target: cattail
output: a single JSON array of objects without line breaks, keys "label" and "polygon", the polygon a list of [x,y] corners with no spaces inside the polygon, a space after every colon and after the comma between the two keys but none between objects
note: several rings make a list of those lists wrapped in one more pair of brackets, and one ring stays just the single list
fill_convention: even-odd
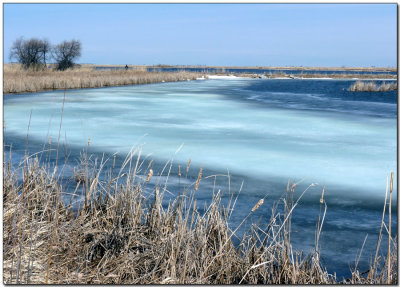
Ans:
[{"label": "cattail", "polygon": [[149,169],[151,166],[153,162],[153,160],[151,160],[148,165],[147,169]]},{"label": "cattail", "polygon": [[323,187],[322,194],[321,193],[320,203],[323,204],[324,202],[324,191],[325,187]]},{"label": "cattail", "polygon": [[154,170],[150,169],[148,175],[147,176],[146,183],[148,183],[153,175],[153,171]]},{"label": "cattail", "polygon": [[53,137],[49,136],[49,145],[51,145],[51,142],[52,138]]},{"label": "cattail", "polygon": [[395,173],[391,172],[390,187],[390,193],[392,193],[393,189],[393,178],[394,174]]},{"label": "cattail", "polygon": [[90,137],[88,140],[88,148],[90,145]]},{"label": "cattail", "polygon": [[181,177],[181,168],[179,164],[178,169],[178,176]]},{"label": "cattail", "polygon": [[252,209],[251,212],[253,212],[257,210],[264,202],[264,199],[260,199],[257,203]]},{"label": "cattail", "polygon": [[195,191],[199,190],[198,189],[198,188],[202,175],[202,173],[203,167],[201,167],[199,172],[197,182],[196,180]]},{"label": "cattail", "polygon": [[191,159],[189,159],[189,161],[187,165],[186,172],[186,176],[188,173],[191,162]]}]

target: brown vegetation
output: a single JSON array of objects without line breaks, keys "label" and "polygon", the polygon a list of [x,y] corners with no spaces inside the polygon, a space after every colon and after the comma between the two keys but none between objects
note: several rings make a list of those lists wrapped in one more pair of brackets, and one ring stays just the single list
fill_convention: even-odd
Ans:
[{"label": "brown vegetation", "polygon": [[300,78],[322,78],[345,79],[358,78],[365,79],[396,79],[398,75],[382,74],[368,74],[346,73],[334,73],[330,74],[324,73],[305,73],[293,74],[289,74],[282,72],[277,72],[273,73],[269,73],[265,75],[266,77],[271,78],[284,77],[297,79],[296,78],[302,79]]},{"label": "brown vegetation", "polygon": [[367,81],[369,82],[358,81],[356,82],[350,86],[349,91],[358,92],[384,92],[388,91],[397,90],[397,83],[388,83],[384,82],[379,87],[375,82]]},{"label": "brown vegetation", "polygon": [[155,65],[153,66],[147,66],[153,68],[188,68],[205,69],[209,68],[216,69],[243,69],[278,70],[292,70],[307,71],[311,70],[332,71],[337,71],[368,72],[378,72],[376,71],[385,72],[396,72],[398,68],[384,67],[331,67],[309,66],[310,67],[302,66],[218,66],[180,65]]},{"label": "brown vegetation", "polygon": [[20,65],[16,64],[5,64],[3,76],[3,93],[21,93],[36,92],[48,90],[67,89],[95,88],[113,86],[145,84],[164,82],[169,82],[189,80],[193,80],[201,76],[200,73],[182,72],[147,72],[142,69],[109,71],[94,70],[93,66],[83,66],[63,71],[58,71],[51,69],[38,71],[22,69]]},{"label": "brown vegetation", "polygon": [[334,73],[330,74],[324,73],[302,73],[294,76],[297,76],[295,77],[308,78],[324,78],[345,79],[350,79],[354,78],[367,79],[396,79],[398,75],[386,74],[368,74],[348,73]]},{"label": "brown vegetation", "polygon": [[[3,70],[3,93],[22,93],[37,92],[49,90],[66,89],[96,88],[114,86],[143,84],[192,80],[204,76],[207,71],[206,68],[203,73],[179,71],[180,72],[148,72],[146,66],[130,66],[129,70],[120,69],[118,70],[96,70],[94,65],[81,65],[65,71],[57,71],[55,66],[49,69],[41,69],[43,70],[31,69],[25,70],[18,64],[5,64]],[[302,73],[294,75],[283,72],[275,72],[262,75],[258,74],[243,73],[237,72],[236,76],[255,78],[259,78],[263,77],[272,78],[284,77],[289,78],[350,78],[357,78],[368,79],[379,78],[386,79],[391,78],[395,79],[397,75],[379,74],[357,74],[347,73],[343,74],[309,73]],[[393,89],[392,84],[386,84],[390,86],[382,85],[380,90],[387,89]],[[223,68],[217,74],[227,75]],[[122,68],[122,66],[117,67]]]},{"label": "brown vegetation", "polygon": [[[174,200],[165,208],[162,204],[167,185],[156,184],[152,197],[144,191],[153,174],[151,166],[144,167],[138,150],[127,157],[123,165],[128,169],[102,171],[104,162],[87,162],[90,158],[85,155],[78,171],[80,179],[76,181],[75,197],[80,185],[84,186],[84,199],[79,210],[73,212],[71,204],[65,204],[62,198],[66,194],[57,174],[34,158],[27,158],[16,168],[4,162],[3,205],[3,283],[10,284],[159,284],[165,283],[174,284],[332,284],[345,283],[339,281],[322,267],[319,258],[319,246],[318,242],[326,212],[326,204],[322,194],[320,202],[321,207],[316,232],[316,245],[315,252],[306,256],[292,250],[290,240],[291,220],[293,212],[304,192],[297,201],[293,200],[294,185],[288,186],[287,197],[282,199],[285,212],[281,216],[274,207],[266,229],[254,225],[238,246],[233,244],[232,238],[240,227],[253,212],[263,207],[264,199],[260,199],[254,207],[249,207],[248,214],[236,230],[229,229],[228,220],[234,210],[235,199],[224,208],[221,203],[221,190],[215,192],[210,204],[203,209],[197,206],[194,193],[201,180],[201,170],[196,182],[186,186],[183,194]],[[369,273],[363,275],[355,269],[346,283],[397,284],[397,245],[392,238],[390,252],[387,258],[376,256]],[[103,181],[100,175],[106,171],[108,178]],[[17,175],[23,173],[22,182],[18,182]],[[132,160],[135,154],[138,160]],[[380,241],[377,248],[378,255]]]},{"label": "brown vegetation", "polygon": [[363,79],[396,79],[398,75],[382,74],[362,74],[340,73],[334,73],[330,74],[324,73],[309,73],[289,74],[282,71],[274,72],[261,74],[244,72],[229,73],[219,72],[215,74],[222,75],[228,75],[228,74],[240,77],[255,78],[267,78],[271,79],[280,78],[300,79],[321,78],[344,79],[360,78]]}]

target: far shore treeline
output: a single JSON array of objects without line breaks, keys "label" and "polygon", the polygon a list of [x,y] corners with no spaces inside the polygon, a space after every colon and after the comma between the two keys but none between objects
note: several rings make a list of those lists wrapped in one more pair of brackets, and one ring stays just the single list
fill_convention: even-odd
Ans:
[{"label": "far shore treeline", "polygon": [[73,39],[69,41],[64,41],[56,45],[52,45],[47,39],[32,38],[26,41],[23,37],[19,37],[13,44],[10,50],[10,54],[9,58],[17,60],[25,69],[30,69],[37,70],[47,68],[47,61],[53,59],[56,65],[56,70],[65,70],[74,66],[74,61],[81,56],[81,41]]}]

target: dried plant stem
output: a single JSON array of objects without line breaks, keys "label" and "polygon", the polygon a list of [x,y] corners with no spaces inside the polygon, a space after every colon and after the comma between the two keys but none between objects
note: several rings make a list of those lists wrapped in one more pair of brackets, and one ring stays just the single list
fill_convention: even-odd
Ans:
[{"label": "dried plant stem", "polygon": [[202,175],[203,167],[201,167],[199,172],[197,180],[195,186],[195,191],[199,190],[198,189],[199,184],[202,177]]},{"label": "dried plant stem", "polygon": [[390,189],[389,208],[389,229],[388,248],[388,260],[387,258],[388,264],[387,262],[388,267],[387,284],[390,284],[391,280],[391,273],[390,275],[391,269],[391,257],[390,259],[391,253],[391,230],[391,208],[393,185],[393,178],[394,174],[392,171],[390,181]]},{"label": "dried plant stem", "polygon": [[387,179],[386,185],[385,200],[382,215],[381,225],[380,229],[379,236],[376,248],[373,264],[372,263],[371,269],[368,275],[368,279],[371,280],[374,278],[374,274],[378,260],[378,253],[379,251],[382,238],[382,233],[384,222],[385,215],[387,202],[388,188],[388,177]]}]

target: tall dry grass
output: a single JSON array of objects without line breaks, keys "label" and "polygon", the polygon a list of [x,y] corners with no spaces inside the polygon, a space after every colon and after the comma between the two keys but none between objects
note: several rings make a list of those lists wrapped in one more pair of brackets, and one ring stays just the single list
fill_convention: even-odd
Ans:
[{"label": "tall dry grass", "polygon": [[356,82],[350,86],[349,91],[356,92],[384,92],[388,91],[397,90],[397,82],[395,83],[388,83],[384,82],[380,85],[378,85],[374,82],[368,81],[369,82],[358,81]]},{"label": "tall dry grass", "polygon": [[364,74],[356,73],[351,73],[350,71],[346,73],[321,73],[313,72],[294,74],[288,74],[283,72],[279,72],[266,74],[266,76],[270,77],[271,78],[281,77],[302,78],[322,78],[345,79],[350,79],[354,78],[367,79],[396,79],[398,75],[386,74],[372,74],[362,73]]},{"label": "tall dry grass", "polygon": [[[316,232],[316,247],[314,253],[306,255],[293,251],[290,240],[292,215],[304,192],[295,201],[294,196],[295,184],[288,186],[286,196],[280,202],[284,207],[284,214],[279,213],[275,204],[266,229],[254,224],[242,238],[240,244],[235,245],[232,239],[238,236],[237,231],[252,213],[263,206],[265,198],[261,198],[255,206],[249,207],[248,214],[234,231],[229,226],[228,221],[234,210],[236,200],[233,196],[226,207],[221,204],[222,190],[215,191],[210,204],[203,208],[198,206],[194,195],[202,177],[202,168],[195,182],[185,186],[185,191],[167,205],[162,204],[167,189],[164,183],[156,184],[150,195],[146,191],[150,180],[155,181],[151,164],[145,166],[140,158],[140,151],[136,150],[128,155],[119,171],[114,167],[104,171],[104,160],[94,161],[87,155],[82,156],[82,162],[76,170],[78,174],[75,191],[72,196],[76,198],[80,185],[86,191],[78,209],[73,211],[73,205],[61,199],[67,194],[57,171],[50,169],[48,164],[41,164],[37,157],[27,157],[17,166],[4,162],[3,205],[3,279],[6,284],[226,284],[330,284],[347,283],[360,284],[397,283],[397,252],[395,239],[390,240],[391,252],[387,258],[376,257],[370,274],[360,274],[359,270],[354,270],[348,281],[340,281],[325,270],[320,261],[318,240],[322,229],[326,211],[326,204],[322,194],[320,202],[321,206]],[[108,175],[102,180],[104,174]]]},{"label": "tall dry grass", "polygon": [[397,72],[397,68],[385,67],[344,67],[346,66],[338,67],[331,67],[309,66],[217,66],[195,65],[154,65],[147,67],[154,68],[180,68],[184,69],[186,68],[207,69],[255,69],[278,70],[292,70],[307,71],[311,70],[336,71],[365,72]]},{"label": "tall dry grass", "polygon": [[[57,71],[53,65],[47,65],[51,68],[35,69],[25,70],[18,64],[4,64],[3,69],[3,93],[24,93],[44,91],[48,90],[67,89],[96,88],[102,87],[130,85],[192,80],[203,76],[210,71],[205,67],[203,73],[181,71],[177,72],[148,72],[146,66],[130,66],[130,70],[96,70],[94,65],[77,65],[75,68],[64,71]],[[347,73],[343,74],[305,73],[298,74],[295,76],[282,72],[274,72],[263,75],[269,78],[285,77],[316,78],[320,77],[341,78],[362,78],[366,79],[379,78],[396,78],[396,75],[380,74],[357,74]],[[262,76],[258,74],[241,73],[239,72],[235,75],[244,77],[257,78]],[[385,84],[378,88],[381,90],[389,90],[395,88],[390,84]],[[225,68],[221,68],[215,73],[226,75]]]},{"label": "tall dry grass", "polygon": [[23,93],[62,89],[70,89],[93,88],[128,85],[147,84],[154,83],[193,80],[203,75],[199,73],[185,72],[149,72],[145,69],[141,68],[130,70],[95,70],[93,66],[87,65],[79,66],[75,68],[64,71],[58,71],[54,69],[30,70],[24,70],[19,64],[5,64],[3,76],[3,93]]},{"label": "tall dry grass", "polygon": [[[349,73],[332,73],[330,74],[326,73],[310,72],[294,74],[287,73],[283,71],[275,71],[277,72],[272,72],[261,74],[244,72],[240,72],[232,73],[234,75],[242,77],[257,78],[268,78],[272,79],[277,78],[285,78],[300,79],[321,78],[344,79],[360,78],[363,79],[396,79],[398,75],[384,74],[365,74],[367,73],[362,74],[356,73],[358,74],[347,72]],[[220,74],[222,73],[217,73]]]}]

